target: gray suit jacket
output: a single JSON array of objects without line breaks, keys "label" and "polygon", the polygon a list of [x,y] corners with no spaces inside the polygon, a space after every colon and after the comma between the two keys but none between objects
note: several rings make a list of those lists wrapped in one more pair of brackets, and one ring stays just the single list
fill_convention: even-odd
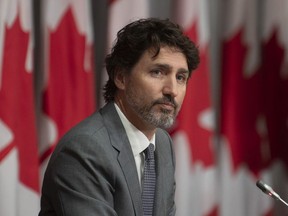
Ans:
[{"label": "gray suit jacket", "polygon": [[[141,190],[137,174],[135,162],[130,144],[124,128],[113,103],[108,103],[105,107],[83,121],[67,133],[61,140],[57,146],[49,162],[45,175],[42,189],[41,206],[41,210],[38,216],[54,216],[58,215],[69,216],[90,216],[94,215],[105,216],[111,215],[126,216],[142,216]],[[156,170],[157,174],[156,197],[154,212],[154,216],[162,216],[175,215],[174,194],[175,196],[175,181],[174,177],[175,165],[171,140],[167,132],[161,129],[157,129],[156,136]]]}]

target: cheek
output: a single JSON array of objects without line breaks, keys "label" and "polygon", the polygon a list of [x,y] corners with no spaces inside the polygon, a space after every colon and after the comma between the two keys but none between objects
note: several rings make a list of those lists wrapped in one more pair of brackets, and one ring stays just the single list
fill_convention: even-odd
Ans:
[{"label": "cheek", "polygon": [[161,86],[159,83],[153,82],[149,81],[151,82],[147,82],[139,84],[138,88],[140,89],[142,90],[140,90],[142,94],[148,98],[156,98],[160,96],[160,97],[162,96],[161,93],[162,93]]},{"label": "cheek", "polygon": [[143,83],[135,82],[136,83],[131,82],[127,85],[126,89],[126,93],[128,96],[129,97],[133,99],[135,103],[139,104],[143,104],[147,102],[151,96],[152,92],[148,90],[150,89],[143,86]]},{"label": "cheek", "polygon": [[143,100],[143,102],[150,102],[156,99],[158,99],[162,97],[162,87],[161,83],[157,82],[154,80],[148,79],[145,77],[141,79],[139,79],[139,78],[131,80],[129,83],[129,86],[131,91],[133,91],[133,94],[139,98],[136,100]]}]

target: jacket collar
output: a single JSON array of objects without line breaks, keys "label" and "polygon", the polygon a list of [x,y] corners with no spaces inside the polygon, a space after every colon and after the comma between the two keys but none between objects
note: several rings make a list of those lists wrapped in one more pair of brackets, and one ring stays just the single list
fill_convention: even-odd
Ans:
[{"label": "jacket collar", "polygon": [[[118,161],[121,167],[124,174],[133,204],[135,213],[136,216],[141,216],[143,215],[141,195],[141,190],[138,178],[137,171],[133,154],[129,141],[124,128],[116,110],[114,103],[108,103],[100,112],[102,113],[106,127],[109,132],[110,140],[113,147],[119,152],[118,157]],[[156,133],[156,148],[155,152],[156,168],[157,182],[155,196],[155,206],[165,206],[162,193],[165,189],[165,182],[164,169],[165,161],[170,160],[165,157],[170,157],[167,151],[168,146],[164,146],[167,142],[167,140],[163,138],[165,137],[161,132],[157,130]],[[164,214],[161,209],[155,208],[154,211],[154,215],[162,215]]]},{"label": "jacket collar", "polygon": [[118,161],[121,167],[125,177],[132,201],[136,215],[143,215],[142,210],[141,191],[137,173],[137,171],[133,154],[129,141],[124,128],[116,110],[114,103],[108,103],[104,108],[100,110],[104,120],[106,127],[109,132],[110,140],[112,145],[118,152]]}]

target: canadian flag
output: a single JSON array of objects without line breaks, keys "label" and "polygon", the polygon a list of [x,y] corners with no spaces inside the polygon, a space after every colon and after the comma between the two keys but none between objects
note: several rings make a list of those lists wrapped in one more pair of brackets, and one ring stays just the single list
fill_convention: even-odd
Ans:
[{"label": "canadian flag", "polygon": [[197,70],[193,72],[187,87],[185,99],[177,119],[176,126],[171,132],[172,137],[175,145],[176,161],[176,197],[177,215],[182,216],[208,216],[217,215],[217,202],[216,177],[215,154],[212,139],[214,128],[214,113],[211,104],[209,50],[209,42],[210,38],[209,23],[208,1],[204,0],[175,0],[173,5],[176,22],[185,28],[186,33],[196,44],[200,50],[200,64]]},{"label": "canadian flag", "polygon": [[[261,67],[261,71],[264,75],[264,85],[263,92],[265,96],[264,107],[264,111],[267,124],[267,133],[269,142],[269,146],[271,158],[271,170],[273,177],[273,187],[284,200],[288,201],[288,159],[287,155],[288,149],[288,26],[286,20],[288,20],[288,1],[282,0],[266,0],[263,6],[263,28],[261,37],[262,41],[262,51],[263,61]],[[274,215],[288,215],[288,210],[286,206],[278,202],[275,206]]]},{"label": "canadian flag", "polygon": [[92,63],[92,50],[93,42],[91,9],[89,0],[80,1],[70,0],[50,0],[48,1],[43,1],[42,7],[43,15],[43,27],[45,48],[44,63],[44,72],[42,90],[42,109],[39,122],[40,128],[40,143],[39,147],[42,172],[44,172],[49,158],[55,146],[64,133],[73,126],[92,113],[95,109],[94,84],[94,77]]},{"label": "canadian flag", "polygon": [[[255,185],[256,179],[262,179],[267,183],[271,185],[273,182],[274,170],[280,167],[273,157],[273,149],[271,141],[270,130],[278,130],[276,124],[273,127],[267,115],[279,115],[273,110],[267,110],[267,104],[274,106],[269,100],[272,89],[267,86],[266,82],[274,82],[274,80],[266,80],[267,76],[264,71],[267,69],[266,64],[270,65],[272,76],[278,76],[277,71],[279,64],[276,53],[269,53],[269,59],[262,58],[261,47],[261,35],[263,23],[263,14],[266,20],[268,14],[264,15],[262,10],[263,2],[255,0],[244,0],[240,1],[226,1],[223,5],[223,9],[222,13],[223,17],[223,43],[221,91],[221,126],[222,142],[220,150],[220,167],[221,185],[220,214],[224,216],[256,216],[272,215],[273,210],[273,201],[259,191]],[[278,15],[279,11],[273,11],[268,7],[270,12]],[[274,5],[275,1],[270,1],[270,6]],[[277,215],[284,215],[283,212]],[[274,98],[278,103],[282,103]],[[281,150],[287,149],[287,146]]]},{"label": "canadian flag", "polygon": [[111,0],[109,1],[108,22],[108,50],[110,51],[113,42],[116,38],[117,32],[126,25],[131,22],[137,19],[142,18],[148,17],[149,13],[149,1],[145,0],[140,0],[136,1],[132,0]]},{"label": "canadian flag", "polygon": [[33,49],[32,24],[32,0],[0,0],[0,105],[0,195],[0,216],[18,216],[37,215],[39,208],[39,170],[36,137],[36,126],[33,85],[32,53]]}]

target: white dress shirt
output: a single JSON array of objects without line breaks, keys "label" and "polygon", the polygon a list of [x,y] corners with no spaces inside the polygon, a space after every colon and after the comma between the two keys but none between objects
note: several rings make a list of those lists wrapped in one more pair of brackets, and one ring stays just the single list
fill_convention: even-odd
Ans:
[{"label": "white dress shirt", "polygon": [[123,124],[130,143],[134,157],[135,161],[140,185],[142,185],[142,181],[144,166],[144,154],[143,152],[149,145],[151,142],[154,146],[154,150],[155,148],[155,133],[150,141],[148,138],[130,122],[122,112],[116,103],[114,103],[118,114]]}]

